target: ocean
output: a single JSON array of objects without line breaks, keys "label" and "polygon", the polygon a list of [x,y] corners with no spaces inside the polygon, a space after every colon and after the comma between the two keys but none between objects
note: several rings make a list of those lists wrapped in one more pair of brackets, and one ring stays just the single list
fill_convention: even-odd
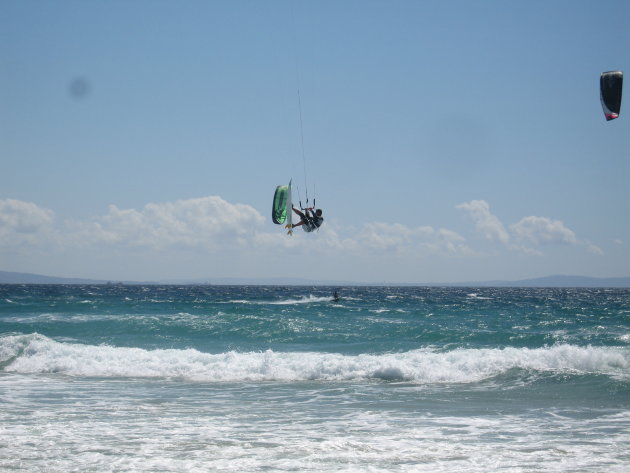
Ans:
[{"label": "ocean", "polygon": [[[0,285],[0,472],[450,472],[630,472],[630,289],[229,286],[40,285]],[[335,289],[342,299],[331,300]]]}]

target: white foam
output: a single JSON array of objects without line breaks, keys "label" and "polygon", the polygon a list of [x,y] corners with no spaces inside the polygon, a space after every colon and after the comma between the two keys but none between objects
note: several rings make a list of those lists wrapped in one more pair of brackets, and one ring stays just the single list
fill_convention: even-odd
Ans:
[{"label": "white foam", "polygon": [[[124,471],[130,473],[199,473],[212,471],[283,472],[406,472],[447,473],[464,471],[468,473],[549,471],[560,472],[596,472],[619,473],[627,471],[627,454],[623,447],[630,441],[630,416],[627,411],[594,417],[590,415],[569,418],[552,411],[548,414],[483,412],[470,416],[427,413],[422,401],[388,409],[378,408],[383,401],[384,391],[369,404],[363,394],[349,403],[347,398],[329,393],[313,402],[310,396],[313,392],[263,388],[248,397],[240,389],[227,386],[209,391],[189,386],[177,390],[170,397],[163,383],[70,383],[48,378],[45,383],[11,384],[18,392],[0,412],[0,470],[5,471]],[[54,403],[40,402],[47,392],[54,394]]]},{"label": "white foam", "polygon": [[303,296],[299,298],[295,299],[291,299],[272,301],[263,301],[241,300],[233,300],[227,302],[229,303],[252,304],[255,305],[287,305],[306,304],[322,302],[332,302],[332,296],[318,297],[310,295],[308,296]]},{"label": "white foam", "polygon": [[276,305],[287,305],[302,304],[306,304],[322,302],[328,302],[332,301],[332,296],[318,297],[311,295],[308,296],[304,296],[300,298],[296,299],[290,299],[282,301],[277,301],[269,302],[269,304]]},{"label": "white foam", "polygon": [[58,373],[71,376],[173,378],[210,382],[327,380],[334,381],[371,380],[404,381],[423,384],[440,383],[472,383],[490,379],[516,369],[558,373],[602,374],[630,380],[630,349],[623,347],[580,347],[566,344],[542,348],[460,349],[444,352],[426,348],[400,353],[347,355],[337,353],[295,352],[229,352],[217,354],[204,353],[193,349],[174,349],[152,350],[133,348],[62,343],[37,334],[0,337],[0,366],[4,372],[23,373]]}]

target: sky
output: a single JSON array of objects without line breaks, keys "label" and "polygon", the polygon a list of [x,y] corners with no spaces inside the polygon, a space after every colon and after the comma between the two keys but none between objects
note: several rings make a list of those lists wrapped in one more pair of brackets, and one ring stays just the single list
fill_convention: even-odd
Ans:
[{"label": "sky", "polygon": [[[606,123],[599,99],[599,75],[608,70],[630,71],[630,2],[625,0],[431,1],[148,0],[72,1],[4,0],[0,8],[0,270],[60,276],[118,280],[285,277],[377,283],[405,283],[513,280],[559,274],[610,277],[630,276],[630,116]],[[292,237],[270,220],[274,188],[293,179],[295,200],[315,200],[326,218],[320,230],[309,235],[297,228]]]}]

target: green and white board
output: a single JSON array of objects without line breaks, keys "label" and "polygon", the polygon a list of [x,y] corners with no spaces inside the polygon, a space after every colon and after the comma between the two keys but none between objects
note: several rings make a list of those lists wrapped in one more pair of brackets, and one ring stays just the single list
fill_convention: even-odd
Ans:
[{"label": "green and white board", "polygon": [[288,226],[292,224],[292,210],[291,187],[291,182],[287,185],[283,185],[277,186],[274,196],[272,211],[272,219],[274,224],[285,224]]}]

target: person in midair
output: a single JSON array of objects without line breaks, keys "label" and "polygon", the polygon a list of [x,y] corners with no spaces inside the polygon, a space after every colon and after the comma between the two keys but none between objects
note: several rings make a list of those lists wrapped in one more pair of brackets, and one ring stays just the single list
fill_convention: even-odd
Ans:
[{"label": "person in midair", "polygon": [[311,232],[319,228],[322,224],[324,220],[321,209],[314,209],[314,207],[304,209],[304,213],[294,207],[291,208],[296,214],[300,216],[300,222],[293,224],[289,224],[285,227],[289,229],[289,233],[294,227],[302,226],[305,232]]}]

